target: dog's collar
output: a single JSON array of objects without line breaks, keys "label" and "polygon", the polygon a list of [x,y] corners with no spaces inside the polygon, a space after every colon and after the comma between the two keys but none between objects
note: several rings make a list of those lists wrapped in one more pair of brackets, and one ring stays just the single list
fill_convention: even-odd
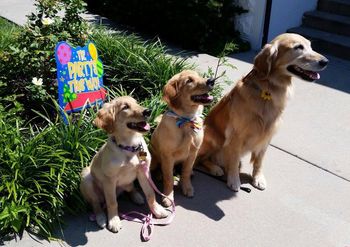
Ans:
[{"label": "dog's collar", "polygon": [[195,115],[194,117],[190,118],[178,115],[178,114],[173,111],[174,110],[169,109],[165,114],[165,115],[176,118],[177,121],[176,122],[177,127],[181,128],[182,127],[186,124],[188,123],[193,130],[193,131],[197,133],[199,131],[203,128],[203,115],[201,114]]},{"label": "dog's collar", "polygon": [[115,137],[112,137],[111,139],[114,144],[121,149],[129,152],[135,153],[141,151],[143,151],[143,148],[141,143],[135,146],[125,146],[121,144],[118,144],[115,139]]},{"label": "dog's collar", "polygon": [[261,98],[266,101],[268,101],[272,100],[272,98],[271,93],[267,90],[263,90],[258,84],[253,81],[251,82],[246,79],[255,73],[255,71],[253,68],[243,79],[243,81],[248,85],[249,85],[260,93],[260,98]]}]

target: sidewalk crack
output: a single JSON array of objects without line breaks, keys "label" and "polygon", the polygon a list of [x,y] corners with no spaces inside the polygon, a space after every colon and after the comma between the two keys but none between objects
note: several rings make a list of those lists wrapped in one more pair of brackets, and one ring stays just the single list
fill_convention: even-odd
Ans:
[{"label": "sidewalk crack", "polygon": [[294,157],[309,164],[326,172],[339,178],[344,180],[348,182],[350,182],[350,179],[344,177],[333,172],[318,165],[299,156],[284,149],[270,143],[270,147],[271,146],[277,149]]}]

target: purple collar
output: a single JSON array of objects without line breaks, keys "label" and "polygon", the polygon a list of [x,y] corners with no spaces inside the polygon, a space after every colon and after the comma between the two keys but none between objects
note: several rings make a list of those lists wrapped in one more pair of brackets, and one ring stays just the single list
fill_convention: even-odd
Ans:
[{"label": "purple collar", "polygon": [[141,150],[142,148],[142,144],[140,143],[139,145],[135,146],[126,146],[119,144],[118,145],[114,137],[112,137],[112,142],[114,142],[120,149],[130,152],[135,153]]}]

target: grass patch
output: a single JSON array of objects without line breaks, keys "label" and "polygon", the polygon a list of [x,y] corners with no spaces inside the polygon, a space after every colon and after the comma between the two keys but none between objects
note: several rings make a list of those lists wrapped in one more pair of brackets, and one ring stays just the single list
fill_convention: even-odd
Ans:
[{"label": "grass patch", "polygon": [[0,53],[9,49],[9,46],[15,42],[16,42],[16,37],[20,30],[20,26],[19,28],[17,25],[10,22],[5,19],[0,17]]},{"label": "grass patch", "polygon": [[65,212],[77,213],[85,208],[78,189],[79,175],[83,167],[89,164],[91,157],[104,141],[105,134],[90,123],[93,115],[90,111],[84,111],[77,120],[66,125],[58,117],[54,122],[45,116],[39,116],[47,121],[46,125],[40,128],[34,125],[26,125],[13,114],[4,113],[8,110],[3,107],[0,113],[0,176],[1,180],[0,191],[0,228],[1,236],[17,233],[21,233],[24,229],[47,238],[51,237],[54,230],[60,225]]},{"label": "grass patch", "polygon": [[90,38],[95,41],[102,60],[105,66],[105,85],[113,85],[117,87],[121,87],[128,92],[135,91],[134,95],[138,100],[153,97],[161,92],[164,85],[174,74],[178,73],[184,69],[194,67],[186,64],[185,59],[172,56],[166,54],[166,50],[159,40],[155,41],[145,41],[135,35],[130,35],[120,32],[108,32],[102,28],[98,28]]}]

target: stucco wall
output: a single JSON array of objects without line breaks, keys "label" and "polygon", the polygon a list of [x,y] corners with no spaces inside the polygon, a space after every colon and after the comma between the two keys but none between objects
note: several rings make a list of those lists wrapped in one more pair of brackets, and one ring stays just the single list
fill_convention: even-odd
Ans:
[{"label": "stucco wall", "polygon": [[236,2],[241,6],[250,11],[237,17],[236,22],[236,26],[235,28],[241,32],[241,37],[244,39],[249,41],[253,50],[260,50],[263,33],[263,30],[265,14],[265,10],[266,0],[237,0]]},{"label": "stucco wall", "polygon": [[[269,42],[276,36],[287,31],[287,29],[301,25],[303,15],[306,11],[315,10],[317,5],[317,0],[272,0],[271,14],[268,38]],[[266,0],[235,0],[235,1],[250,12],[238,16],[236,20],[236,29],[240,31],[243,39],[248,40],[251,44],[253,50],[259,50],[261,47],[265,15]]]},{"label": "stucco wall", "polygon": [[272,0],[272,4],[271,13],[269,33],[268,37],[268,41],[272,40],[276,36],[281,33],[284,33],[288,29],[293,27],[300,26],[302,22],[302,16],[306,11],[315,10],[317,5],[317,0]]}]

